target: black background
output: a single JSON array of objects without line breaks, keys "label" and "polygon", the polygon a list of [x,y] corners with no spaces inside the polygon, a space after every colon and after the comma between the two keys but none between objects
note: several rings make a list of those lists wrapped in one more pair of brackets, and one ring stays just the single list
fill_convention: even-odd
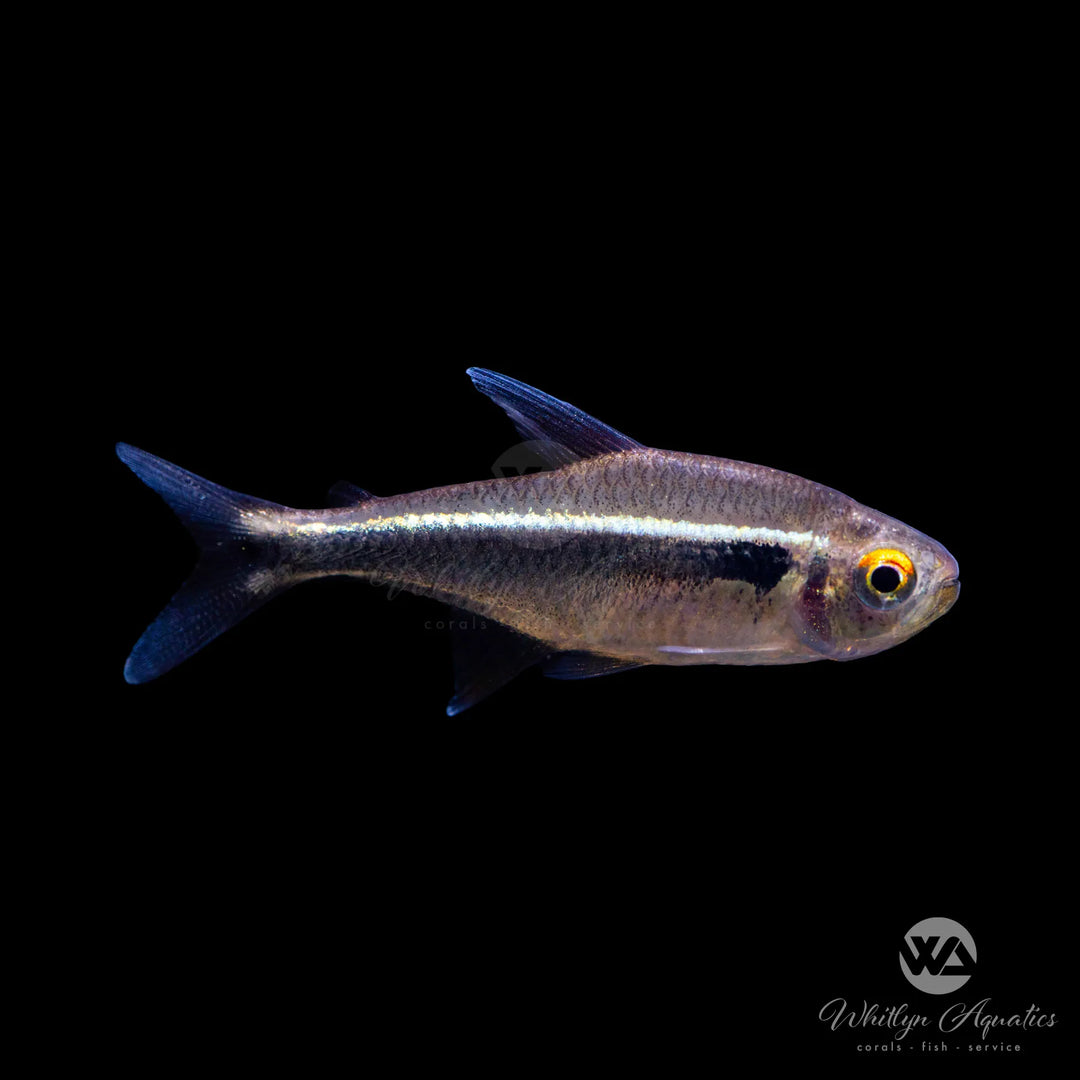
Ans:
[{"label": "black background", "polygon": [[[193,1026],[309,1063],[333,1054],[482,1063],[606,1065],[623,1056],[664,1068],[752,1053],[758,1062],[855,1059],[854,1037],[825,1030],[816,1013],[833,996],[916,1004],[896,961],[900,935],[930,914],[955,918],[974,934],[980,962],[969,989],[1009,1013],[1034,1003],[1063,1015],[1063,706],[1037,665],[1043,651],[1018,530],[1017,438],[1049,377],[1027,220],[1016,208],[1014,162],[1027,136],[1005,93],[976,99],[947,79],[917,93],[899,69],[866,99],[843,77],[816,72],[813,96],[756,83],[748,101],[691,70],[667,88],[555,94],[548,69],[504,103],[488,81],[455,69],[448,96],[407,79],[386,85],[315,65],[301,78],[205,89],[189,75],[91,143],[106,181],[87,230],[89,298],[77,319],[108,360],[94,365],[87,467],[101,480],[95,506],[109,525],[95,595],[93,721],[73,739],[87,766],[86,818],[72,826],[113,933],[99,954],[123,974],[125,1007],[167,1032],[177,1009]],[[574,403],[646,444],[770,464],[827,483],[936,537],[958,557],[964,591],[951,613],[899,648],[856,663],[753,669],[642,670],[574,684],[527,673],[476,708],[450,720],[451,652],[434,603],[338,580],[293,589],[156,683],[129,688],[121,677],[127,651],[188,572],[195,550],[167,508],[113,456],[113,441],[126,440],[229,487],[293,506],[319,506],[330,484],[346,478],[381,495],[482,477],[517,438],[510,423],[464,376],[473,363],[503,371]],[[1061,1027],[1021,1037],[1025,1060],[1064,1044]]]}]

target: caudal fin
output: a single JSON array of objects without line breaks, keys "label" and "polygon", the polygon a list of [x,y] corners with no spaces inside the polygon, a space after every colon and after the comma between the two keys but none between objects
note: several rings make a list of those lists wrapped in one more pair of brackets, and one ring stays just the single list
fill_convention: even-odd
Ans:
[{"label": "caudal fin", "polygon": [[137,642],[124,667],[126,681],[135,684],[149,681],[170,670],[288,586],[289,581],[274,572],[273,545],[266,528],[278,512],[288,512],[288,508],[233,492],[128,444],[117,443],[117,455],[146,484],[161,495],[193,535],[201,549],[201,558],[194,572]]}]

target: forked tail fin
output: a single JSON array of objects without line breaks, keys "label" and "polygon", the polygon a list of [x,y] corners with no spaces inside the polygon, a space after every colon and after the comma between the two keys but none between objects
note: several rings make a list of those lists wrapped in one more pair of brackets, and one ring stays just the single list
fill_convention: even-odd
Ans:
[{"label": "forked tail fin", "polygon": [[278,513],[288,512],[290,508],[233,492],[128,444],[117,443],[117,455],[147,485],[161,495],[192,534],[201,548],[201,558],[194,572],[136,643],[124,667],[125,679],[130,683],[144,683],[170,670],[288,586],[288,576],[274,572],[278,561],[271,528]]}]

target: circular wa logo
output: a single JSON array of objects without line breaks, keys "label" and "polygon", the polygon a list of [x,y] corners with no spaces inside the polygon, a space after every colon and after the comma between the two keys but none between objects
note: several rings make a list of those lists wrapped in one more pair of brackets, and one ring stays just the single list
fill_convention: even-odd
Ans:
[{"label": "circular wa logo", "polygon": [[900,966],[907,980],[920,991],[936,995],[950,993],[962,987],[975,971],[976,947],[971,934],[957,922],[944,918],[929,918],[917,923],[905,935],[900,947]]}]

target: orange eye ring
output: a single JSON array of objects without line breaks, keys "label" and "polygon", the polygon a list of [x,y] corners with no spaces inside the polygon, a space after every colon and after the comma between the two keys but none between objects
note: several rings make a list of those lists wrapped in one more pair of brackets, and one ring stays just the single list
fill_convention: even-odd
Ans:
[{"label": "orange eye ring", "polygon": [[861,601],[868,606],[877,610],[887,610],[903,602],[914,590],[917,576],[914,564],[907,554],[897,549],[879,548],[866,553],[859,559],[854,572],[854,584],[856,593]]}]

